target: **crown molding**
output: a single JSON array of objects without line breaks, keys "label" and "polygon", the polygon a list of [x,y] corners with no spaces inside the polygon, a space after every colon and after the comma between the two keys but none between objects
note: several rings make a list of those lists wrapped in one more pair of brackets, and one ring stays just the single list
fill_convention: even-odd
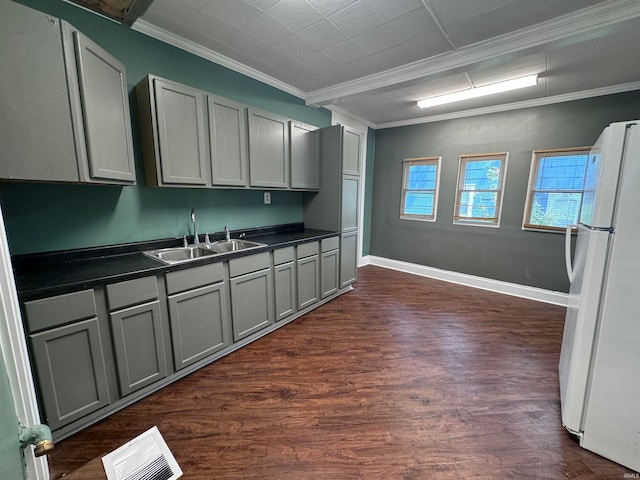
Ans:
[{"label": "crown molding", "polygon": [[373,128],[378,129],[398,127],[429,123],[455,119],[500,112],[567,102],[577,100],[620,93],[637,90],[640,90],[640,81],[606,87],[535,99],[462,111],[392,122],[377,124]]},{"label": "crown molding", "polygon": [[303,91],[250,67],[196,43],[174,34],[143,20],[139,19],[132,25],[132,29],[146,35],[220,65],[297,97],[304,100],[306,99],[306,93]]},{"label": "crown molding", "polygon": [[434,56],[375,74],[310,92],[306,96],[307,104],[320,106],[339,103],[356,95],[386,88],[455,69],[464,67],[500,56],[536,47],[611,26],[621,22],[640,16],[640,3],[636,0],[608,0],[593,6],[544,22],[446,53]]}]

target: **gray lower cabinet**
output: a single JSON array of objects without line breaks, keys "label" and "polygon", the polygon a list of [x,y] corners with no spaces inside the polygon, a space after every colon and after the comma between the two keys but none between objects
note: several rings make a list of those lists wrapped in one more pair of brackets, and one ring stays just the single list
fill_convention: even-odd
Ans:
[{"label": "gray lower cabinet", "polygon": [[342,234],[340,242],[340,288],[343,288],[353,283],[357,280],[357,254],[358,232],[354,230],[353,232]]},{"label": "gray lower cabinet", "polygon": [[120,389],[122,395],[127,395],[167,376],[167,368],[162,325],[159,302],[155,301],[110,313],[110,320],[113,337],[113,342]]},{"label": "gray lower cabinet", "polygon": [[273,274],[270,254],[266,252],[230,260],[229,265],[233,335],[234,341],[240,340],[274,323]]},{"label": "gray lower cabinet", "polygon": [[105,286],[109,308],[109,315],[120,395],[125,396],[166,377],[168,373],[164,339],[165,335],[159,300],[156,276],[149,276],[112,284]]},{"label": "gray lower cabinet", "polygon": [[320,188],[319,153],[319,135],[316,127],[291,121],[290,124],[290,185],[292,189],[307,190],[317,190]]},{"label": "gray lower cabinet", "polygon": [[321,240],[321,263],[320,267],[321,277],[320,284],[321,298],[323,299],[337,293],[339,284],[339,237],[333,237]]},{"label": "gray lower cabinet", "polygon": [[300,310],[312,305],[320,300],[320,282],[319,241],[297,245],[297,280],[298,302],[298,309]]},{"label": "gray lower cabinet", "polygon": [[248,112],[249,138],[250,184],[253,187],[278,188],[287,188],[289,184],[289,178],[290,156],[288,119],[270,113],[249,108]]},{"label": "gray lower cabinet", "polygon": [[84,183],[135,184],[135,174],[126,73],[124,65],[69,24],[56,18],[13,2],[0,2],[0,54],[2,61],[0,80],[3,90],[0,96],[0,130],[2,134],[2,148],[0,152],[0,179]]},{"label": "gray lower cabinet", "polygon": [[166,274],[169,311],[175,370],[180,370],[223,349],[230,344],[228,296],[222,263],[215,263],[172,272]]},{"label": "gray lower cabinet", "polygon": [[24,309],[33,361],[34,371],[46,423],[54,430],[68,424],[108,405],[110,401],[105,358],[93,290],[85,290],[78,292],[28,302],[24,305]]},{"label": "gray lower cabinet", "polygon": [[297,311],[297,296],[296,267],[294,247],[286,247],[273,251],[274,267],[274,284],[275,306],[276,321],[284,319]]}]

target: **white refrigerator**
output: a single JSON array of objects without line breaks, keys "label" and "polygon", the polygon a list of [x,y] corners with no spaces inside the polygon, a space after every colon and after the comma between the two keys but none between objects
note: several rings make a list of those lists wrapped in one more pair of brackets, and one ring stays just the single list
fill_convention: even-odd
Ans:
[{"label": "white refrigerator", "polygon": [[640,120],[631,122],[613,123],[604,130],[589,155],[585,180],[585,190],[577,235],[574,254],[571,259],[571,227],[567,227],[566,248],[567,269],[571,283],[559,367],[562,421],[567,430],[578,436],[581,446],[636,471],[640,471]]}]

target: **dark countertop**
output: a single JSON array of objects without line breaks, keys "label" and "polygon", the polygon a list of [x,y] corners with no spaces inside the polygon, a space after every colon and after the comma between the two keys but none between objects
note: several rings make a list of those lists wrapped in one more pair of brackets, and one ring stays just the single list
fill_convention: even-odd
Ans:
[{"label": "dark countertop", "polygon": [[181,238],[114,246],[25,255],[13,257],[14,273],[18,295],[21,301],[32,300],[71,292],[99,285],[104,285],[147,275],[154,275],[263,252],[338,235],[338,232],[310,229],[299,227],[284,226],[249,230],[243,230],[249,240],[266,244],[266,246],[249,250],[210,256],[179,264],[169,265],[145,255],[142,251],[182,245]]}]

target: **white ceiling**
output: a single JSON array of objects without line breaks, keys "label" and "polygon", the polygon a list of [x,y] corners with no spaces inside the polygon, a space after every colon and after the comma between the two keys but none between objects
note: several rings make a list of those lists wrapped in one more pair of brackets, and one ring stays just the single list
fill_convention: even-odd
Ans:
[{"label": "white ceiling", "polygon": [[[640,0],[181,0],[154,0],[144,15],[135,22],[133,28],[217,62],[303,98],[309,105],[322,105],[376,127],[384,127],[422,122],[640,89]],[[419,99],[491,83],[534,73],[539,74],[538,86],[521,90],[427,109],[419,109],[415,103]]]}]

